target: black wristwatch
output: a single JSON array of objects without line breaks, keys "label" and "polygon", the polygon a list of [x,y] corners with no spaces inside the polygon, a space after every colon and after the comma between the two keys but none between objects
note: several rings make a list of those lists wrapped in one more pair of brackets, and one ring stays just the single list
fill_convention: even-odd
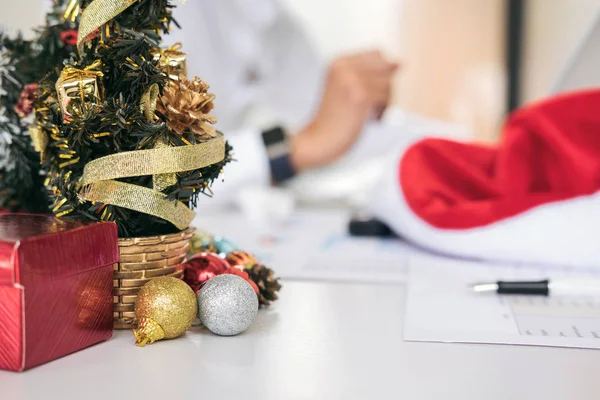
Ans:
[{"label": "black wristwatch", "polygon": [[266,148],[269,160],[272,180],[274,184],[279,184],[284,182],[295,176],[296,172],[291,163],[290,154],[290,148],[287,136],[282,127],[276,127],[262,132],[262,138]]}]

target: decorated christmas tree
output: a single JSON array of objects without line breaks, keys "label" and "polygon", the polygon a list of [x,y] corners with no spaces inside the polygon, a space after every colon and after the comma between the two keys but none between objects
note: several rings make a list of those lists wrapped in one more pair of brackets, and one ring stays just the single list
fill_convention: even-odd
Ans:
[{"label": "decorated christmas tree", "polygon": [[77,217],[93,220],[116,221],[120,237],[136,237],[174,233],[188,227],[194,215],[189,207],[195,206],[198,194],[211,194],[210,186],[230,159],[230,149],[223,137],[213,126],[216,121],[211,114],[214,98],[205,82],[196,77],[186,77],[185,53],[180,52],[180,44],[161,49],[161,34],[167,33],[174,22],[171,11],[174,6],[171,0],[82,0],[78,44],[78,57],[67,64],[58,75],[48,75],[40,84],[39,97],[35,107],[36,127],[39,131],[41,156],[54,213],[61,217]]},{"label": "decorated christmas tree", "polygon": [[51,10],[46,16],[46,24],[37,30],[33,40],[24,40],[21,34],[14,38],[0,32],[0,209],[7,209],[13,211],[48,212],[48,201],[43,184],[44,179],[40,172],[40,159],[33,146],[29,131],[33,118],[32,114],[38,82],[47,74],[57,74],[62,67],[63,61],[73,55],[77,37],[76,24],[79,0],[55,0]]}]

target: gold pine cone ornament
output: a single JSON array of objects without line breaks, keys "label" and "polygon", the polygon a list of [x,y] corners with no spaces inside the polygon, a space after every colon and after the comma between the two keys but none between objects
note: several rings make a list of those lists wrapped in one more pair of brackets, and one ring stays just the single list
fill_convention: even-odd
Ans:
[{"label": "gold pine cone ornament", "polygon": [[216,136],[216,129],[211,125],[216,123],[216,118],[210,114],[214,107],[214,103],[215,95],[208,92],[209,85],[197,77],[189,80],[182,76],[177,80],[172,80],[165,87],[162,94],[159,98],[156,107],[156,111],[166,122],[167,127],[178,134],[181,135],[190,130],[201,139],[209,139]]},{"label": "gold pine cone ornament", "polygon": [[136,316],[138,323],[138,329],[133,331],[136,338],[136,344],[141,347],[159,340],[176,338],[184,334],[191,326],[198,313],[196,297],[193,291],[184,281],[171,277],[155,279],[143,286],[139,293],[135,304]]}]

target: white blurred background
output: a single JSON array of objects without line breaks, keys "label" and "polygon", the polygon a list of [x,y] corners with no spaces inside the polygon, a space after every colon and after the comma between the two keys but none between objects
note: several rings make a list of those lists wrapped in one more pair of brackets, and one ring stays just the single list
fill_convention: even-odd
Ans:
[{"label": "white blurred background", "polygon": [[[403,60],[404,68],[396,83],[395,104],[409,111],[467,126],[477,139],[488,141],[496,139],[498,125],[504,116],[506,72],[505,65],[505,0],[281,0],[290,11],[303,23],[318,49],[325,58],[354,50],[377,47],[382,49],[391,56]],[[526,0],[523,42],[524,50],[522,70],[521,104],[547,95],[573,49],[581,39],[600,8],[600,0]],[[41,0],[0,0],[0,24],[7,30],[21,29],[27,32],[41,21],[43,10]]]}]

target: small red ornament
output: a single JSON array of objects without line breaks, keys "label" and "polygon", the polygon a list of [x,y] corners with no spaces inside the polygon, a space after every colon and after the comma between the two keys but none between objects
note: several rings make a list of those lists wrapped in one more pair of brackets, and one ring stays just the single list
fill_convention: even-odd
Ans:
[{"label": "small red ornament", "polygon": [[216,276],[224,273],[227,269],[231,268],[227,262],[216,255],[211,253],[202,253],[193,257],[184,264],[184,281],[197,293],[203,283]]},{"label": "small red ornament", "polygon": [[236,250],[228,254],[226,257],[227,262],[233,267],[243,271],[251,268],[255,265],[259,263],[258,259],[253,255],[247,252],[241,251]]},{"label": "small red ornament", "polygon": [[184,281],[197,293],[204,283],[218,275],[227,274],[231,274],[239,276],[246,280],[253,288],[256,293],[260,292],[257,285],[251,280],[246,272],[231,267],[227,261],[212,253],[202,253],[193,257],[184,264]]},{"label": "small red ornament", "polygon": [[39,87],[38,83],[34,83],[25,85],[16,104],[14,108],[16,113],[22,118],[26,118],[28,116],[32,113],[35,100],[35,95]]},{"label": "small red ornament", "polygon": [[244,271],[239,270],[241,269],[231,267],[224,273],[229,274],[236,275],[244,279],[251,285],[253,289],[257,295],[259,293],[259,289],[257,285],[249,276],[249,274]]},{"label": "small red ornament", "polygon": [[61,33],[60,36],[61,39],[65,44],[73,46],[77,44],[78,31],[76,30],[66,30]]}]

